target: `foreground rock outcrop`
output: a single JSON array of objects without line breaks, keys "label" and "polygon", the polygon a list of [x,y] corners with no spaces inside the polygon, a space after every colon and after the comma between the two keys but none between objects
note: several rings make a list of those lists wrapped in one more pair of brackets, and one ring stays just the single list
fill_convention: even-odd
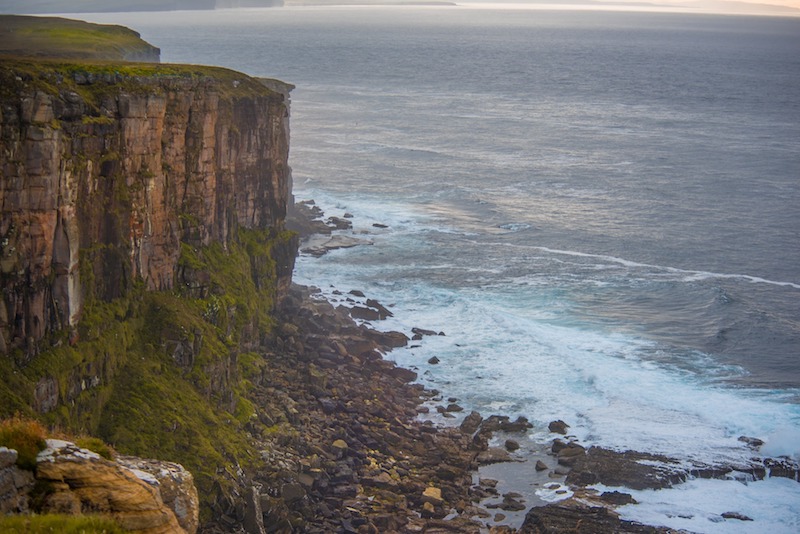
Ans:
[{"label": "foreground rock outcrop", "polygon": [[111,460],[67,441],[49,438],[46,449],[39,453],[34,470],[21,469],[15,465],[16,451],[0,447],[0,473],[2,513],[35,513],[73,515],[101,514],[111,518],[126,531],[148,534],[194,533],[198,531],[199,517],[198,498],[192,475],[178,464],[128,457]]},{"label": "foreground rock outcrop", "polygon": [[181,529],[173,512],[164,505],[156,483],[148,484],[149,479],[136,472],[104,459],[94,453],[77,447],[67,442],[48,440],[48,448],[40,454],[36,469],[37,479],[47,483],[51,489],[42,508],[43,512],[72,514],[91,513],[106,513],[111,515],[127,530],[156,534],[161,533],[177,532]]}]

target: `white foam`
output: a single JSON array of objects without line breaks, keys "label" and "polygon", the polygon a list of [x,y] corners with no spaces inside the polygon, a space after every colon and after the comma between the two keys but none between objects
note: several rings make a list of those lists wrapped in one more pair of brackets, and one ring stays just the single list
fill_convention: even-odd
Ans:
[{"label": "white foam", "polygon": [[[385,260],[418,246],[425,226],[435,222],[398,205],[388,208],[391,218],[404,221],[373,248],[347,251],[347,260],[332,258],[299,261],[298,280],[314,283],[322,279],[341,290],[358,287],[380,301],[393,303],[394,317],[373,326],[410,332],[413,326],[445,332],[447,336],[427,336],[414,348],[398,349],[387,355],[402,365],[420,370],[420,381],[458,398],[461,406],[488,414],[524,415],[538,425],[530,437],[538,442],[553,437],[544,429],[550,420],[561,419],[571,424],[570,433],[585,443],[664,454],[695,463],[746,465],[754,452],[737,438],[744,435],[765,440],[765,454],[800,455],[800,406],[790,403],[780,392],[726,387],[713,381],[715,360],[704,354],[696,355],[698,373],[659,362],[657,344],[631,335],[596,330],[570,319],[567,306],[551,288],[496,284],[477,287],[453,287],[437,284],[433,275],[440,270],[462,273],[492,269],[476,265],[456,266],[441,263],[410,266]],[[632,269],[646,268],[684,276],[688,271],[633,262],[624,259],[536,247],[564,258],[580,256],[599,259],[600,263]],[[403,277],[406,268],[424,274],[414,278]],[[440,360],[435,366],[427,362],[432,355]],[[348,202],[347,209],[363,206]],[[698,527],[697,513],[691,526]]]},{"label": "white foam", "polygon": [[[572,431],[584,439],[621,449],[629,448],[679,456],[707,463],[747,461],[753,452],[737,439],[741,434],[765,439],[782,428],[799,428],[800,407],[784,403],[780,396],[757,390],[731,389],[712,384],[691,373],[668,368],[640,357],[640,353],[653,350],[653,344],[618,334],[595,333],[538,320],[534,312],[527,318],[524,310],[502,311],[492,306],[486,296],[474,299],[453,295],[443,296],[435,311],[421,309],[420,295],[416,295],[417,307],[412,320],[420,326],[447,330],[448,337],[424,339],[422,347],[396,351],[391,356],[404,365],[416,366],[426,373],[425,379],[433,385],[468,400],[480,411],[491,410],[501,395],[521,413],[544,425],[551,419],[564,419],[573,425]],[[400,298],[394,323],[386,326],[404,328],[404,302]],[[427,365],[427,359],[435,354],[441,362],[437,365]]]},{"label": "white foam", "polygon": [[543,501],[551,503],[567,499],[573,496],[575,494],[567,487],[557,483],[552,483],[535,491],[535,495],[539,497]]},{"label": "white foam", "polygon": [[579,257],[594,258],[632,268],[642,268],[658,270],[685,275],[684,281],[697,281],[712,278],[741,280],[753,283],[759,283],[800,289],[800,284],[792,282],[770,280],[760,277],[744,274],[718,273],[705,271],[681,269],[673,267],[655,265],[637,262],[609,255],[593,254],[575,251],[562,250],[536,246],[531,248],[554,254],[558,254]]},{"label": "white foam", "polygon": [[765,443],[761,448],[761,452],[767,456],[776,457],[784,456],[793,458],[800,461],[800,428],[794,427],[783,427],[771,433],[764,439]]},{"label": "white foam", "polygon": [[[623,506],[617,509],[623,519],[700,533],[717,534],[794,534],[800,531],[800,485],[793,480],[782,478],[771,478],[765,480],[745,483],[733,480],[714,480],[696,479],[665,490],[650,490],[638,491],[625,489],[639,504]],[[752,521],[722,518],[722,514],[730,512],[749,517]],[[618,488],[596,486],[597,491],[610,491]]]}]

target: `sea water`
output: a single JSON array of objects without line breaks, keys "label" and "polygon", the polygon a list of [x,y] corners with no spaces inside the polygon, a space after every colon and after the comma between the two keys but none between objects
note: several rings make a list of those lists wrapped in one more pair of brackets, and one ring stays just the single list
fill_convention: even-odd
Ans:
[{"label": "sea water", "polygon": [[[215,64],[293,82],[291,159],[297,199],[314,199],[330,215],[352,215],[353,234],[372,243],[317,258],[300,256],[295,278],[340,301],[334,290],[360,289],[390,307],[396,316],[375,327],[408,331],[415,326],[447,334],[429,337],[386,356],[418,371],[421,382],[457,399],[468,410],[528,417],[535,425],[526,440],[543,445],[551,438],[546,423],[561,418],[582,443],[665,454],[689,463],[742,464],[753,455],[740,436],[764,439],[763,455],[800,455],[800,19],[720,16],[476,9],[444,7],[329,7],[89,16],[94,20],[128,24],[161,49],[163,61]],[[782,478],[757,482],[696,480],[669,490],[634,493],[641,504],[620,509],[626,518],[700,532],[797,532],[800,527],[800,484]],[[733,511],[752,517],[752,522],[722,519],[721,513]]]}]

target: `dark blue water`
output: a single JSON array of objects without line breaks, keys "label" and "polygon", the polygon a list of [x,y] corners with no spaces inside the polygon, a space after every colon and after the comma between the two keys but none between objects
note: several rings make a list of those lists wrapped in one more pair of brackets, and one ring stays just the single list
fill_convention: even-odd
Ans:
[{"label": "dark blue water", "polygon": [[[582,12],[477,10],[462,8],[308,8],[197,13],[103,15],[101,20],[128,23],[161,48],[164,61],[217,64],[294,83],[292,157],[297,197],[314,198],[331,214],[353,213],[356,235],[373,243],[317,259],[301,258],[296,278],[327,290],[361,288],[398,311],[386,328],[426,327],[449,334],[390,356],[420,371],[421,379],[480,411],[525,415],[538,425],[529,439],[547,440],[546,422],[561,417],[584,442],[659,452],[701,462],[741,461],[751,454],[736,438],[744,434],[767,440],[764,454],[799,454],[800,429],[800,19]],[[671,521],[688,514],[696,519],[673,526],[706,532],[794,532],[800,521],[796,487],[732,483],[722,488],[689,488],[717,499],[701,511],[680,508],[702,499],[690,491],[669,506]],[[717,504],[759,519],[744,526],[713,522]],[[426,363],[433,354],[442,361],[438,366]],[[668,521],[655,511],[650,522]]]}]

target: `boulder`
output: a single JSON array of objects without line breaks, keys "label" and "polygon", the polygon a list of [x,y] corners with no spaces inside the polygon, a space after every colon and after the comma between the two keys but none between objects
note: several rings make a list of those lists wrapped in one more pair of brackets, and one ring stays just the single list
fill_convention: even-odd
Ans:
[{"label": "boulder", "polygon": [[548,428],[551,432],[566,435],[567,431],[569,427],[564,421],[560,420],[556,420],[549,423]]},{"label": "boulder", "polygon": [[285,502],[292,503],[300,500],[306,496],[306,492],[302,485],[298,483],[288,483],[283,485],[281,492],[281,495]]},{"label": "boulder", "polygon": [[444,501],[442,497],[442,493],[440,488],[430,486],[424,489],[422,496],[422,502],[430,503],[435,506],[439,506],[443,504]]},{"label": "boulder", "polygon": [[437,335],[437,332],[430,330],[414,327],[412,328],[412,333],[421,336],[433,336]]},{"label": "boulder", "polygon": [[467,434],[474,434],[478,429],[483,421],[483,417],[476,411],[472,411],[469,415],[467,415],[459,427],[461,431]]},{"label": "boulder", "polygon": [[648,526],[629,521],[622,520],[614,513],[603,507],[591,507],[583,506],[578,503],[572,505],[560,503],[539,507],[531,508],[517,534],[573,533],[584,534],[666,534],[673,531],[666,528]]},{"label": "boulder", "polygon": [[584,447],[571,441],[568,445],[560,449],[557,455],[558,457],[558,464],[566,466],[573,466],[581,458],[585,456],[586,452]]},{"label": "boulder", "polygon": [[508,452],[504,449],[497,447],[491,447],[486,450],[479,453],[476,459],[480,465],[487,465],[497,463],[510,462],[512,459]]},{"label": "boulder", "polygon": [[631,494],[622,492],[614,491],[609,492],[604,492],[600,495],[600,499],[604,502],[617,506],[621,506],[629,504],[636,504],[637,502]]},{"label": "boulder", "polygon": [[413,371],[403,368],[399,367],[395,367],[389,371],[389,374],[402,381],[403,382],[412,382],[417,379],[417,373]]},{"label": "boulder", "polygon": [[744,436],[739,436],[738,441],[742,442],[748,445],[751,449],[758,450],[763,444],[764,446],[764,441],[760,439],[752,437]]},{"label": "boulder", "polygon": [[[566,480],[568,484],[582,486],[600,483],[610,486],[622,486],[637,490],[664,488],[683,481],[688,475],[684,467],[677,461],[666,457],[634,451],[619,452],[597,447],[590,447],[585,454],[562,457],[573,459],[572,468]],[[561,463],[562,456],[569,446],[558,451],[559,463]]]},{"label": "boulder", "polygon": [[403,347],[408,344],[409,338],[401,332],[396,331],[382,332],[374,330],[367,330],[367,334],[369,338],[385,349],[389,349]]},{"label": "boulder", "polygon": [[508,416],[495,415],[491,415],[482,422],[480,430],[482,432],[493,432],[497,431],[510,432],[523,432],[533,427],[533,425],[523,416],[518,417],[515,421],[511,422]]},{"label": "boulder", "polygon": [[352,229],[352,222],[344,218],[334,217],[336,216],[331,216],[326,220],[326,224],[333,229],[344,230]]},{"label": "boulder", "polygon": [[333,442],[331,447],[334,455],[337,458],[342,458],[346,453],[348,449],[348,445],[343,439],[338,439]]},{"label": "boulder", "polygon": [[37,478],[51,483],[56,490],[45,500],[44,511],[62,512],[65,506],[73,512],[76,507],[80,513],[104,513],[110,515],[126,530],[151,534],[187,532],[179,525],[176,515],[163,501],[158,480],[152,474],[136,469],[132,469],[105,459],[90,451],[80,448],[69,442],[47,439],[47,447],[37,458]]},{"label": "boulder", "polygon": [[526,507],[519,498],[515,496],[510,494],[503,495],[503,501],[500,506],[500,509],[507,511],[521,511],[526,509]]},{"label": "boulder", "polygon": [[745,515],[741,514],[737,512],[726,512],[721,514],[721,517],[728,519],[733,519],[741,521],[753,521],[753,519]]},{"label": "boulder", "polygon": [[378,311],[379,319],[383,320],[389,317],[393,317],[393,314],[385,307],[377,301],[373,299],[366,299],[366,305]]},{"label": "boulder", "polygon": [[380,315],[378,311],[368,307],[360,306],[357,305],[350,308],[350,313],[353,318],[369,321],[380,320]]}]

